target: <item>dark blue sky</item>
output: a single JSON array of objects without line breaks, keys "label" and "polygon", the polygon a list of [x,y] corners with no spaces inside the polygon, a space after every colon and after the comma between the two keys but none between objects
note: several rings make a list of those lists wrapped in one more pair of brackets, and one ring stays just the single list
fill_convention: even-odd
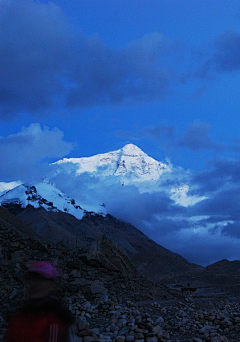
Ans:
[{"label": "dark blue sky", "polygon": [[128,143],[134,143],[155,159],[163,161],[168,157],[174,165],[190,170],[192,182],[198,187],[200,196],[210,196],[212,200],[202,202],[185,215],[220,215],[226,204],[225,199],[231,204],[225,209],[224,228],[221,234],[232,238],[239,237],[238,215],[229,208],[239,206],[239,199],[235,192],[239,188],[240,118],[239,74],[240,68],[240,4],[238,0],[72,0],[40,1],[28,0],[14,1],[0,0],[0,155],[3,165],[0,175],[2,181],[24,179],[29,172],[38,177],[42,171],[43,162],[56,160],[63,157],[83,157],[118,149]]},{"label": "dark blue sky", "polygon": [[[64,132],[65,140],[76,143],[70,156],[88,156],[120,147],[131,141],[157,159],[171,158],[173,163],[189,168],[202,168],[210,158],[216,155],[215,144],[222,147],[217,149],[217,156],[226,155],[226,150],[230,157],[235,157],[239,123],[239,90],[240,6],[238,1],[213,1],[185,0],[181,1],[129,0],[113,1],[109,0],[37,1],[24,0],[20,2],[12,1],[1,1],[1,99],[0,114],[1,120],[0,135],[4,137],[19,132],[22,126],[28,127],[33,121],[48,126],[50,130],[56,127]],[[171,129],[172,137],[163,131]],[[192,134],[196,124],[199,129]]]}]

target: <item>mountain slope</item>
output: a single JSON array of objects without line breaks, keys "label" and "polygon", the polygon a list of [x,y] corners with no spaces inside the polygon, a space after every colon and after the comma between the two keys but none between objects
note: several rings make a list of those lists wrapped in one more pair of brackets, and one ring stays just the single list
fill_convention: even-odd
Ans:
[{"label": "mountain slope", "polygon": [[26,184],[22,184],[12,189],[7,191],[0,196],[0,205],[5,206],[8,204],[15,204],[23,208],[25,208],[29,205],[35,208],[39,208],[41,207],[48,211],[56,212],[60,211],[67,212],[72,214],[76,217],[80,219],[84,216],[85,212],[80,205],[76,204],[75,201],[65,194],[62,191],[51,184],[44,182],[40,182],[35,184],[30,185]]},{"label": "mountain slope", "polygon": [[13,203],[9,208],[17,217],[25,225],[47,241],[54,243],[62,242],[68,246],[86,248],[90,247],[94,242],[101,240],[103,236],[112,241],[125,250],[129,257],[138,269],[139,273],[153,280],[159,280],[168,277],[174,273],[174,276],[181,275],[195,274],[199,267],[190,263],[179,255],[172,252],[154,242],[136,228],[130,224],[124,223],[109,215],[106,216],[87,214],[80,220],[76,219],[73,215],[59,211],[47,211],[43,208],[36,208],[30,206],[16,210]]},{"label": "mountain slope", "polygon": [[23,184],[7,192],[0,196],[0,204],[11,211],[19,220],[30,228],[34,232],[48,241],[56,243],[61,241],[67,245],[84,247],[89,246],[94,242],[105,236],[110,240],[117,244],[126,251],[140,272],[149,278],[153,279],[157,279],[173,273],[178,274],[184,274],[191,273],[196,271],[196,267],[180,256],[170,251],[154,242],[132,225],[118,220],[110,215],[100,215],[96,213],[91,213],[84,210],[65,194],[51,184],[45,182],[32,185]]}]

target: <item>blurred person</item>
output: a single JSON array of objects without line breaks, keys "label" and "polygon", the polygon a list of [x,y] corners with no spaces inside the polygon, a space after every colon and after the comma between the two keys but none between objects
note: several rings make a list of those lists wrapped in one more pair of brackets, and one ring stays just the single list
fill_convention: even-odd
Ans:
[{"label": "blurred person", "polygon": [[68,309],[61,305],[59,298],[56,295],[57,291],[56,280],[58,276],[58,272],[54,266],[47,262],[40,261],[33,263],[28,266],[28,271],[26,276],[27,290],[28,297],[26,302],[23,306],[14,316],[11,320],[8,326],[6,336],[6,342],[70,342],[79,341],[78,337],[73,333],[74,321],[73,317]]}]

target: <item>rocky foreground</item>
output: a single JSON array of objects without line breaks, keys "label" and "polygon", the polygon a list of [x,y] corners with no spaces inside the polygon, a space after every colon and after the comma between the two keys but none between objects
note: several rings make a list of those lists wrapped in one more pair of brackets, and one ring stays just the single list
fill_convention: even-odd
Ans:
[{"label": "rocky foreground", "polygon": [[[26,270],[26,264],[35,260],[49,260],[56,264],[62,272],[59,281],[60,296],[64,304],[68,306],[75,317],[77,332],[83,342],[91,342],[96,341],[103,342],[114,341],[119,342],[132,341],[141,342],[145,341],[149,342],[166,341],[172,342],[183,341],[195,342],[208,341],[216,342],[221,341],[240,341],[240,298],[236,297],[231,302],[227,296],[210,297],[209,293],[207,298],[197,293],[183,297],[176,291],[172,291],[164,284],[156,284],[139,275],[134,267],[125,257],[123,252],[106,239],[100,244],[96,244],[96,249],[92,248],[90,254],[79,248],[69,248],[62,244],[50,244],[29,232],[16,220],[4,213],[4,217],[0,217],[0,267],[1,271],[0,306],[0,340],[4,340],[4,336],[8,320],[21,304],[25,297],[24,286],[24,274]],[[105,247],[105,255],[99,248]],[[113,261],[107,263],[106,258]]]},{"label": "rocky foreground", "polygon": [[[63,252],[61,258],[65,265],[59,285],[61,289],[63,301],[69,308],[75,317],[78,334],[83,342],[102,341],[108,342],[113,341],[121,342],[128,341],[147,342],[164,341],[210,341],[214,342],[223,341],[239,341],[240,325],[240,308],[238,303],[225,300],[208,302],[189,296],[181,299],[175,298],[161,287],[158,294],[155,285],[138,276],[131,280],[118,274],[113,274],[105,269],[99,269],[85,265],[82,261],[74,258],[76,265],[71,258],[71,253]],[[0,315],[1,329],[1,338],[3,338],[8,319],[20,304],[24,297],[22,273],[24,269],[23,264],[24,258],[20,256],[18,252],[14,252],[8,259],[1,259],[3,274],[2,284],[0,293],[1,301],[1,311]],[[21,262],[15,262],[20,258]]]},{"label": "rocky foreground", "polygon": [[[193,341],[197,342],[206,341],[216,342],[221,341],[239,341],[240,325],[240,308],[239,304],[223,300],[219,302],[213,302],[199,303],[193,298],[189,297],[182,299],[154,300],[152,292],[147,295],[146,283],[142,282],[139,286],[135,286],[135,293],[129,294],[125,280],[121,284],[119,275],[115,277],[115,288],[112,288],[114,280],[110,280],[111,288],[106,284],[107,277],[102,277],[103,281],[90,279],[91,277],[82,278],[80,272],[69,268],[68,273],[64,273],[60,286],[65,292],[63,300],[75,317],[78,334],[83,342],[99,341],[103,342],[114,341],[120,342],[131,341],[141,342],[174,341]],[[2,325],[1,330],[2,339],[9,316],[14,312],[24,296],[22,286],[10,274],[7,280],[5,277],[4,285],[1,291],[1,311],[0,320]],[[134,298],[141,299],[146,301],[133,300]],[[19,271],[19,263],[15,266]],[[129,286],[134,287],[133,281]]]},{"label": "rocky foreground", "polygon": [[[78,318],[77,318],[79,334],[84,341],[116,341],[120,342],[129,341],[146,341],[150,342],[161,341],[193,341],[197,342],[206,341],[239,341],[240,316],[238,311],[239,307],[224,301],[219,308],[207,310],[200,310],[191,305],[182,302],[167,306],[162,305],[157,302],[153,302],[149,308],[140,307],[131,301],[124,304],[125,305],[109,301],[95,306],[87,302],[79,305],[76,301],[72,309]],[[100,327],[93,323],[99,320],[102,320]]]}]

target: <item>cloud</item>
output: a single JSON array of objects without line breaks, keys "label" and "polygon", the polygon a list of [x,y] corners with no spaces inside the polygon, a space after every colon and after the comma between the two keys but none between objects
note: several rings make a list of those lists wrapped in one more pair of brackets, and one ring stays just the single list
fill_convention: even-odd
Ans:
[{"label": "cloud", "polygon": [[[125,221],[130,222],[136,226],[140,228],[146,225],[144,222],[151,222],[155,220],[155,215],[165,216],[174,211],[172,207],[175,203],[164,192],[144,193],[139,193],[137,188],[135,187],[124,186],[124,187],[115,188],[114,191],[110,191],[110,195],[108,192],[105,202],[108,209],[113,215]],[[134,211],[135,215],[132,215]],[[177,211],[177,207],[175,210]]]},{"label": "cloud", "polygon": [[136,140],[146,137],[151,139],[160,144],[161,149],[165,151],[165,153],[173,155],[177,149],[187,149],[192,152],[212,152],[218,155],[222,155],[232,153],[232,155],[238,155],[240,151],[240,139],[234,139],[230,140],[222,134],[221,137],[213,138],[213,132],[209,123],[206,122],[195,121],[186,127],[185,131],[180,129],[176,126],[167,124],[162,124],[154,126],[150,126],[139,132],[125,132],[125,135],[121,131],[121,136],[127,137]]},{"label": "cloud", "polygon": [[[36,115],[43,112],[49,116],[52,109],[64,109],[68,111],[75,108],[111,104],[115,105],[128,103],[144,102],[164,99],[172,91],[174,87],[210,75],[215,70],[226,71],[237,70],[240,64],[238,56],[240,35],[234,32],[229,32],[219,37],[213,52],[207,52],[210,57],[206,58],[202,51],[197,53],[187,46],[179,42],[174,42],[168,39],[158,32],[152,32],[130,42],[127,46],[116,49],[108,47],[97,34],[89,36],[85,35],[80,29],[72,25],[71,19],[66,16],[61,7],[50,1],[41,2],[32,0],[10,1],[2,0],[0,4],[0,92],[1,96],[0,107],[0,118],[7,119],[21,112],[26,112]],[[206,85],[193,84],[195,97],[201,95],[206,89]],[[195,149],[200,143],[203,147],[203,140],[191,144]]]},{"label": "cloud", "polygon": [[[154,191],[140,192],[137,186],[123,186],[114,176],[105,180],[86,173],[76,177],[76,165],[70,170],[65,165],[65,169],[58,173],[53,169],[54,176],[52,179],[55,183],[83,206],[87,203],[100,204],[104,203],[108,212],[119,219],[130,223],[161,245],[181,255],[190,261],[198,264],[207,265],[224,258],[231,260],[240,259],[239,245],[240,241],[240,214],[239,210],[240,196],[240,162],[231,160],[219,160],[212,163],[211,170],[196,173],[192,172],[187,172],[179,168],[173,169],[173,173],[166,173],[162,180],[155,185]],[[192,196],[205,197],[203,200],[190,206],[181,206],[176,203],[165,190],[187,183],[190,189],[188,195]]]},{"label": "cloud", "polygon": [[98,104],[119,103],[129,101],[145,101],[151,99],[162,98],[168,87],[170,80],[170,75],[159,66],[159,62],[163,52],[167,50],[168,43],[164,40],[161,34],[156,32],[151,34],[146,35],[137,41],[130,43],[126,48],[115,50],[106,47],[98,36],[89,38],[84,47],[84,51],[80,52],[82,56],[81,60],[81,64],[77,64],[73,74],[71,76],[71,80],[74,86],[69,90],[68,106],[84,105],[89,106],[93,104]]},{"label": "cloud", "polygon": [[240,45],[240,34],[235,31],[227,31],[218,37],[206,53],[205,62],[203,58],[199,66],[196,70],[199,70],[194,73],[194,77],[198,77],[210,80],[211,79],[216,79],[216,76],[221,73],[237,72],[240,68],[240,61],[239,57]]},{"label": "cloud", "polygon": [[160,125],[147,127],[141,134],[150,137],[155,140],[161,143],[164,148],[164,146],[167,148],[186,147],[192,150],[215,149],[218,147],[213,141],[210,136],[210,127],[208,123],[204,122],[194,122],[188,126],[185,132],[183,134],[182,132],[178,133],[176,127],[172,125]]},{"label": "cloud", "polygon": [[239,239],[240,239],[240,219],[239,221],[234,223],[230,223],[222,230],[223,234],[224,234],[231,237],[235,237]]},{"label": "cloud", "polygon": [[212,219],[216,218],[215,223],[225,220],[240,221],[240,216],[238,208],[239,206],[240,194],[240,163],[238,161],[224,159],[218,160],[212,163],[212,168],[206,171],[200,172],[193,176],[192,181],[197,187],[200,193],[205,193],[208,198],[206,200],[199,203],[191,209],[191,214],[196,216],[197,212],[200,215],[210,215]]},{"label": "cloud", "polygon": [[0,138],[0,157],[1,163],[0,178],[2,181],[6,181],[20,179],[29,181],[36,177],[44,177],[44,175],[47,170],[49,162],[54,158],[60,158],[68,154],[73,147],[73,144],[63,141],[63,134],[60,130],[56,129],[51,130],[47,127],[42,128],[37,122],[27,127],[23,127],[19,133],[13,134],[5,138]]},{"label": "cloud", "polygon": [[165,150],[169,154],[173,154],[173,151],[182,148],[186,148],[192,152],[201,151],[211,151],[211,150],[220,152],[226,150],[238,151],[238,145],[230,146],[224,145],[223,141],[221,145],[216,143],[212,138],[210,134],[210,125],[206,122],[197,122],[195,121],[187,127],[185,131],[179,131],[176,126],[172,125],[165,124],[154,126],[150,126],[144,129],[139,135],[141,136],[149,137],[154,140],[161,144],[161,149]]},{"label": "cloud", "polygon": [[[227,258],[231,260],[240,258],[239,246],[240,240],[240,214],[239,210],[240,196],[240,164],[238,160],[231,160],[224,159],[220,160],[216,160],[212,164],[211,170],[200,172],[196,175],[194,175],[192,181],[198,188],[200,194],[204,193],[208,198],[192,207],[193,208],[188,208],[187,217],[206,217],[199,220],[196,226],[202,231],[204,231],[206,244],[212,251],[214,247],[215,260],[222,258]],[[189,236],[192,236],[191,231],[189,231]],[[204,236],[200,236],[203,241]],[[196,241],[194,245],[198,245]],[[210,254],[205,252],[206,255]]]},{"label": "cloud", "polygon": [[57,103],[58,98],[63,92],[63,86],[61,80],[66,66],[69,60],[71,41],[69,26],[60,9],[52,2],[45,4],[28,0],[21,1],[0,1],[0,44],[1,74],[0,78],[1,100],[0,113],[1,117],[8,117],[17,112],[23,111],[38,112]]},{"label": "cloud", "polygon": [[240,216],[237,204],[240,200],[239,189],[240,191],[239,185],[234,187],[232,183],[232,188],[228,189],[224,189],[224,186],[219,185],[219,189],[214,193],[213,192],[208,200],[204,201],[197,206],[196,207],[195,211],[197,210],[199,214],[212,215],[217,215],[217,217],[222,217],[228,220],[239,220]]},{"label": "cloud", "polygon": [[[172,236],[172,240],[168,240],[168,248],[173,250],[184,257],[188,260],[194,263],[206,266],[213,263],[223,259],[234,260],[240,259],[239,239],[215,234],[213,235],[208,233],[204,234],[196,233],[190,230],[186,231],[187,232],[182,231],[179,233]],[[162,241],[165,242],[164,236]],[[175,242],[177,239],[178,243]]]},{"label": "cloud", "polygon": [[219,37],[215,45],[215,51],[213,57],[213,62],[215,66],[218,71],[223,71],[227,72],[231,71],[235,71],[240,69],[240,60],[239,56],[240,48],[240,34],[236,32],[232,31],[228,31]]},{"label": "cloud", "polygon": [[149,136],[155,140],[159,141],[159,142],[163,143],[168,146],[173,145],[173,144],[175,141],[176,134],[175,133],[175,127],[170,125],[158,125],[156,126],[150,126],[145,129],[141,134],[143,134],[147,136]]},{"label": "cloud", "polygon": [[207,123],[199,122],[195,122],[190,126],[189,126],[183,137],[180,139],[179,144],[180,146],[184,146],[189,148],[193,150],[216,149],[217,145],[212,141],[210,137],[209,132],[210,127]]},{"label": "cloud", "polygon": [[193,176],[192,181],[197,184],[201,191],[207,192],[211,194],[212,192],[218,193],[219,190],[223,191],[223,189],[228,189],[230,188],[234,190],[239,187],[240,173],[240,162],[236,159],[225,159],[216,159],[212,160],[211,165],[209,165],[209,169],[204,171],[195,173]]},{"label": "cloud", "polygon": [[35,114],[55,108],[71,108],[136,101],[145,101],[162,98],[166,92],[173,78],[173,74],[163,65],[168,55],[174,55],[170,42],[157,32],[145,35],[138,40],[131,42],[124,48],[118,49],[112,49],[106,46],[98,35],[87,36],[72,28],[70,19],[65,16],[60,7],[52,2],[45,3],[31,0],[13,1],[0,1],[0,43],[1,75],[0,79],[1,99],[0,114],[1,118],[8,118],[20,112],[28,112]]},{"label": "cloud", "polygon": [[[105,203],[108,212],[120,219],[131,223],[159,244],[181,255],[191,262],[204,265],[212,263],[224,258],[231,260],[240,258],[239,246],[240,230],[240,215],[239,211],[240,195],[240,164],[238,160],[214,159],[208,170],[199,172],[185,171],[181,168],[173,168],[173,173],[165,173],[161,179],[155,186],[154,192],[142,193],[134,186],[122,186],[116,182],[111,186],[114,177],[107,183],[101,179],[93,178],[85,174],[84,178],[74,176],[76,170],[72,170],[73,176],[67,172],[64,179],[58,174],[57,184],[66,186],[65,191],[71,191],[71,196],[78,199],[80,203],[89,201],[101,203]],[[190,188],[187,196],[200,196],[203,200],[190,206],[177,205],[165,190],[178,187],[186,183]],[[175,130],[167,130],[167,138]],[[150,131],[156,133],[161,133],[161,129]]]}]

